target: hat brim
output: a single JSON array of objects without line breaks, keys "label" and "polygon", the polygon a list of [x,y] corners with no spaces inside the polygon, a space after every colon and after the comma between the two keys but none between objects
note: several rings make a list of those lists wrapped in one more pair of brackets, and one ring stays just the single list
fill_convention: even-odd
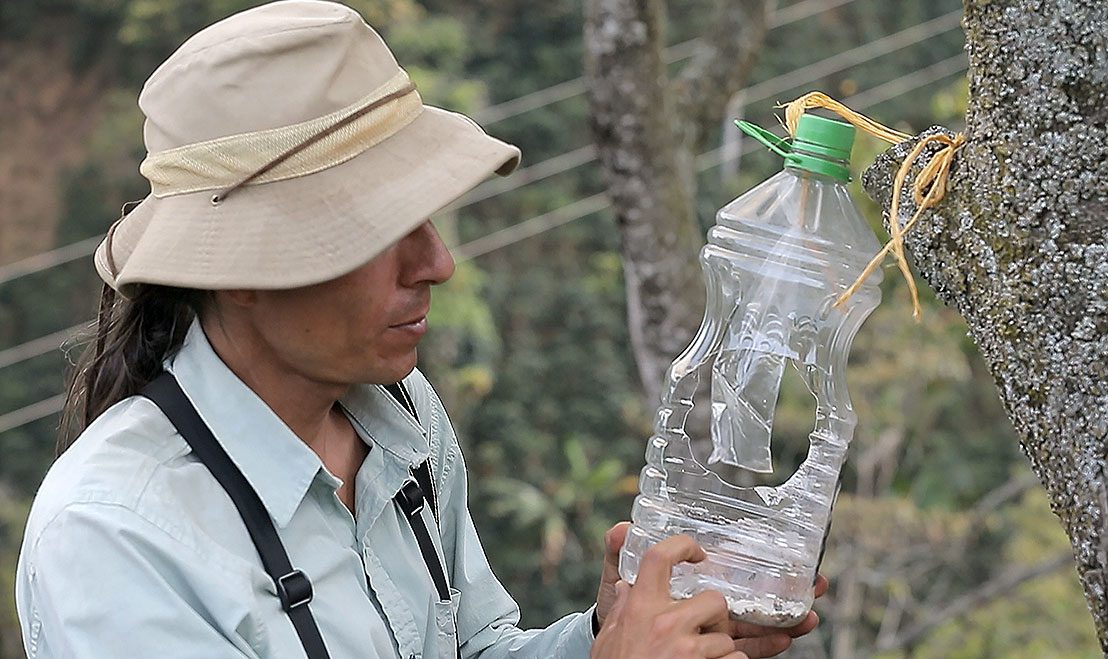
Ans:
[{"label": "hat brim", "polygon": [[466,116],[427,106],[419,116],[396,134],[346,162],[306,176],[240,188],[217,205],[210,202],[215,190],[157,198],[150,194],[117,225],[110,242],[116,271],[109,265],[106,239],[96,251],[95,264],[102,278],[125,295],[132,284],[147,283],[202,289],[289,289],[327,281],[357,269],[494,173],[507,176],[520,162],[518,148],[491,137]]}]

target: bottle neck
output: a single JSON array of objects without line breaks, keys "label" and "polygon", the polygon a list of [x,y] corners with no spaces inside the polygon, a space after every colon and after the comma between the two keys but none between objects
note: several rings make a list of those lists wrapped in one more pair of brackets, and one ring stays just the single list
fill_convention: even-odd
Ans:
[{"label": "bottle neck", "polygon": [[809,179],[829,184],[844,185],[850,181],[849,174],[845,179],[822,172],[813,170],[796,164],[786,162],[784,169],[794,175],[802,178]]},{"label": "bottle neck", "polygon": [[785,168],[799,170],[814,175],[828,178],[844,184],[851,180],[847,161],[837,159],[824,154],[808,150],[799,145],[794,145],[794,149],[785,156]]}]

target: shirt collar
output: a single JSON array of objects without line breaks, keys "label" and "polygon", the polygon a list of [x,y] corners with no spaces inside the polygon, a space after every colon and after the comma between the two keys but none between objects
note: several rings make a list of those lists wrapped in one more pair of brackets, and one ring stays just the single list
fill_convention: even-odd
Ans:
[{"label": "shirt collar", "polygon": [[213,434],[256,492],[278,527],[286,527],[323,465],[317,455],[278,417],[276,413],[228,368],[211,347],[199,323],[194,320],[179,351],[166,365]]},{"label": "shirt collar", "polygon": [[[420,396],[413,396],[419,420],[415,418],[381,385],[354,386],[341,402],[352,420],[373,446],[381,448],[380,455],[368,457],[358,475],[356,498],[358,502],[358,524],[367,529],[405,483],[412,478],[411,469],[428,459],[429,443],[426,429],[428,410],[419,405]],[[414,394],[414,377],[410,376],[403,383]]]},{"label": "shirt collar", "polygon": [[[429,452],[427,430],[381,385],[354,386],[341,402],[353,419],[372,438],[373,442],[409,466],[416,466],[427,458]],[[411,388],[411,384],[406,379],[405,386]],[[417,408],[416,413],[422,415]]]}]

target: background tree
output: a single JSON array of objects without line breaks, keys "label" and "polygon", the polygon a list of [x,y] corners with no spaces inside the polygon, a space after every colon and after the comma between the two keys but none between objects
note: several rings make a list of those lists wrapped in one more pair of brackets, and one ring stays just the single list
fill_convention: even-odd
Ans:
[{"label": "background tree", "polygon": [[591,112],[591,126],[620,231],[630,336],[640,379],[651,402],[659,398],[663,376],[672,358],[686,346],[700,320],[705,295],[696,256],[704,240],[697,217],[695,157],[716,137],[725,105],[744,86],[767,30],[767,4],[765,0],[717,1],[713,20],[691,59],[671,81],[662,54],[665,41],[664,0],[587,0],[585,30],[585,68]]}]

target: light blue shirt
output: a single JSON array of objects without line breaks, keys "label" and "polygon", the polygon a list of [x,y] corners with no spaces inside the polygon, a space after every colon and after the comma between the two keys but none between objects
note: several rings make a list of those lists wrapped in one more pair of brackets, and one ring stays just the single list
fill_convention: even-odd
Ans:
[{"label": "light blue shirt", "polygon": [[[370,450],[355,480],[356,515],[352,516],[335,494],[341,483],[318,458],[216,355],[196,322],[180,351],[167,365],[209,427],[258,494],[274,522],[293,564],[309,575],[315,591],[310,607],[332,658],[453,657],[456,632],[464,658],[587,657],[592,641],[590,614],[572,614],[541,630],[520,631],[518,607],[491,572],[468,510],[466,472],[458,444],[440,400],[418,371],[404,381],[417,410],[418,423],[380,386],[357,386],[341,403]],[[132,397],[105,411],[49,470],[32,507],[18,566],[15,595],[28,657],[304,658],[303,648],[231,500],[156,406],[146,398]],[[436,541],[452,587],[452,603],[440,602],[411,529],[391,499],[410,477],[408,469],[429,457],[441,518]],[[434,537],[436,525],[427,507],[423,517]]]}]

